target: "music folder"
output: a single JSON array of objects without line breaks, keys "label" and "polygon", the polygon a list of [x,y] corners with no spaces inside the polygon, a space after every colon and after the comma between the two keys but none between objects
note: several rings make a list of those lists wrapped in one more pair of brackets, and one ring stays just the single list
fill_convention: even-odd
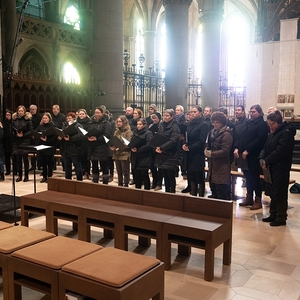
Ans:
[{"label": "music folder", "polygon": [[42,145],[34,146],[36,145],[28,145],[26,146],[18,146],[17,148],[21,150],[26,150],[31,153],[36,153],[40,151],[52,148],[52,146]]},{"label": "music folder", "polygon": [[268,166],[267,169],[263,169],[264,179],[265,182],[272,184],[272,181],[270,171]]},{"label": "music folder", "polygon": [[159,147],[163,145],[164,144],[169,141],[169,140],[170,139],[165,136],[157,132],[156,132],[153,137],[151,141],[151,145],[154,147]]},{"label": "music folder", "polygon": [[145,143],[146,145],[146,139],[144,139],[138,136],[134,135],[131,140],[129,144],[127,145],[130,149],[133,148],[138,148],[144,145]]},{"label": "music folder", "polygon": [[28,131],[28,127],[27,124],[18,129],[13,126],[11,127],[17,132],[15,133],[27,132]]},{"label": "music folder", "polygon": [[116,136],[112,136],[107,143],[108,145],[112,147],[113,146],[117,149],[121,149],[127,146],[117,137]]},{"label": "music folder", "polygon": [[42,132],[32,131],[31,134],[36,140],[37,140],[41,139],[39,138],[43,136]]},{"label": "music folder", "polygon": [[93,128],[87,131],[84,129],[80,127],[79,128],[80,130],[84,136],[89,137],[93,136],[98,137],[101,133],[101,131],[97,130],[99,129]]}]

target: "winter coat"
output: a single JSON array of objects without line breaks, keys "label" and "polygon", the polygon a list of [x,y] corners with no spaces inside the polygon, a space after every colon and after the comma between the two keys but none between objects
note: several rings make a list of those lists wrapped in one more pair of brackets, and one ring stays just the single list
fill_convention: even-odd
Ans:
[{"label": "winter coat", "polygon": [[[37,142],[38,145],[42,145],[51,146],[52,148],[47,149],[40,152],[43,155],[54,155],[56,151],[57,143],[57,136],[55,135],[51,136],[47,136],[46,142],[40,139]],[[51,122],[43,124],[42,124],[37,127],[35,131],[39,132],[43,132],[54,126],[55,125]]]},{"label": "winter coat", "polygon": [[63,125],[66,121],[66,116],[63,114],[59,112],[56,117],[53,113],[51,115],[52,119],[53,124],[54,122],[55,127],[59,128],[61,129]]},{"label": "winter coat", "polygon": [[32,119],[31,119],[33,127],[33,130],[35,130],[40,124],[42,117],[40,114],[36,113],[37,114],[32,115]]},{"label": "winter coat", "polygon": [[206,116],[205,118],[204,116],[204,121],[208,126],[208,132],[210,132],[214,127],[212,124],[210,116]]},{"label": "winter coat", "polygon": [[3,127],[0,121],[0,156],[3,157],[4,155],[4,145],[3,143],[4,133]]},{"label": "winter coat", "polygon": [[132,120],[130,124],[130,126],[133,133],[137,128],[137,122],[139,118],[137,119],[132,118]]},{"label": "winter coat", "polygon": [[[75,121],[75,126],[77,129],[77,134],[70,136],[69,137],[69,141],[67,141],[63,138],[61,141],[61,151],[62,155],[68,157],[82,155],[82,139],[84,138],[80,130],[79,131],[79,127],[83,127],[79,123]],[[62,128],[63,130],[65,129],[69,126],[67,122],[62,123]]]},{"label": "winter coat", "polygon": [[[82,127],[84,129],[87,131],[88,131],[92,123],[91,119],[89,117],[85,117],[84,119],[77,118],[77,121]],[[88,153],[89,151],[89,140],[88,142],[87,138],[83,138],[82,141],[82,153]]]},{"label": "winter coat", "polygon": [[[110,134],[110,136],[113,136],[115,132],[116,128],[116,124],[114,120],[113,119],[111,114],[108,114],[110,115],[106,115],[108,116],[108,120],[110,124],[111,129]],[[108,148],[108,156],[111,157],[112,157],[114,153],[113,152],[110,148],[109,146]]]},{"label": "winter coat", "polygon": [[8,153],[12,153],[12,143],[13,139],[12,128],[12,120],[8,120],[5,118],[2,124],[3,126],[4,133],[3,140],[4,152]]},{"label": "winter coat", "polygon": [[239,119],[235,122],[235,137],[234,148],[238,148],[238,146],[237,146],[239,142],[245,133],[245,131],[247,127],[247,123],[251,121],[245,117],[245,116]]},{"label": "winter coat", "polygon": [[151,141],[153,137],[152,132],[151,132],[146,128],[148,127],[144,127],[143,129],[134,131],[133,136],[137,136],[145,140],[145,144],[137,148],[137,152],[132,152],[131,150],[131,163],[132,169],[145,170],[146,168],[146,170],[151,168],[152,159],[151,158],[151,152],[152,150],[151,145]]},{"label": "winter coat", "polygon": [[187,153],[187,171],[199,171],[204,170],[205,164],[205,158],[204,153],[205,145],[208,133],[208,126],[203,117],[199,117],[194,119],[190,121],[187,126],[187,136],[188,140],[186,142],[188,146],[189,150]]},{"label": "winter coat", "polygon": [[180,130],[180,135],[181,133],[184,137],[186,131],[187,125],[186,119],[184,114],[181,114],[181,116],[177,118],[176,117],[175,115],[175,119],[178,125]]},{"label": "winter coat", "polygon": [[[130,141],[132,138],[133,133],[132,132],[129,125],[128,125],[123,128],[116,128],[115,133],[114,131],[114,136],[118,137],[122,142],[124,142],[123,141],[122,137]],[[128,161],[130,160],[131,150],[127,147],[121,149],[113,151],[113,159],[116,160],[123,160]]]},{"label": "winter coat", "polygon": [[155,163],[155,167],[163,169],[176,169],[178,165],[180,165],[182,157],[182,152],[180,148],[180,140],[179,142],[180,131],[179,126],[174,119],[169,122],[160,122],[158,132],[159,133],[170,139],[169,141],[160,146],[162,153],[156,153]]},{"label": "winter coat", "polygon": [[111,135],[111,125],[108,119],[108,116],[104,115],[98,120],[94,118],[96,117],[92,117],[92,122],[90,128],[91,129],[95,128],[100,131],[100,135],[97,136],[97,140],[95,141],[89,142],[89,145],[91,153],[91,160],[102,161],[107,161],[108,159],[109,151],[108,146],[104,138],[105,136],[108,140],[109,139]]},{"label": "winter coat", "polygon": [[261,152],[260,151],[259,159],[264,159],[267,167],[269,168],[271,175],[272,182],[271,186],[266,186],[269,195],[273,198],[277,197],[277,199],[282,200],[287,198],[287,191],[289,182],[290,170],[292,162],[293,153],[294,145],[294,137],[296,133],[296,129],[293,125],[286,122],[282,122],[275,132],[269,134],[266,142]]},{"label": "winter coat", "polygon": [[[31,132],[33,129],[31,120],[32,116],[30,112],[26,112],[24,116],[20,117],[15,111],[12,116],[12,124],[13,144],[13,152],[17,154],[21,154],[29,151],[17,149],[19,148],[17,147],[24,146],[29,146],[30,144]],[[17,130],[23,128],[27,128],[23,131],[23,137],[18,137],[17,134]]]},{"label": "winter coat", "polygon": [[216,184],[225,184],[230,185],[231,181],[230,171],[231,169],[230,153],[231,151],[233,142],[232,131],[229,127],[225,126],[218,131],[212,130],[209,135],[208,142],[208,146],[211,150],[211,158],[208,158],[208,164],[209,168],[208,175],[209,182]]},{"label": "winter coat", "polygon": [[269,131],[269,127],[265,121],[264,121],[262,116],[258,117],[258,118],[248,121],[245,129],[244,133],[238,142],[236,147],[239,151],[240,157],[246,149],[248,153],[247,157],[247,161],[249,170],[255,170],[260,169],[259,160],[258,162],[258,157],[267,139]]}]

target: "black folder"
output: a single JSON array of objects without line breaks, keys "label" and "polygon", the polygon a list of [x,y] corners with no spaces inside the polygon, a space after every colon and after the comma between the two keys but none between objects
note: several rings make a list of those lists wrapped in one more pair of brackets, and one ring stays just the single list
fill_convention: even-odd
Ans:
[{"label": "black folder", "polygon": [[265,182],[272,184],[272,181],[270,171],[268,166],[267,169],[263,169],[264,179]]},{"label": "black folder", "polygon": [[131,149],[132,148],[138,148],[144,145],[145,143],[146,145],[146,139],[144,139],[138,136],[134,135],[131,140],[129,144],[128,143],[128,147]]},{"label": "black folder", "polygon": [[121,149],[127,146],[117,137],[116,136],[112,136],[109,140],[107,144],[112,147],[113,146],[117,149]]},{"label": "black folder", "polygon": [[28,130],[28,125],[26,125],[22,126],[22,127],[18,129],[13,126],[13,129],[17,132],[15,133],[27,132]]},{"label": "black folder", "polygon": [[41,136],[42,138],[43,134],[42,132],[32,131],[31,134],[36,140],[39,140],[40,138]]},{"label": "black folder", "polygon": [[91,128],[93,129],[88,130],[87,134],[85,136],[89,137],[93,136],[97,137],[103,133],[99,130],[95,128]]},{"label": "black folder", "polygon": [[42,135],[45,136],[51,136],[55,135],[63,137],[68,136],[72,136],[78,133],[78,131],[76,127],[75,128],[75,124],[71,124],[71,125],[67,127],[63,130],[59,128],[55,127],[51,127],[45,131],[44,131]]},{"label": "black folder", "polygon": [[151,141],[151,145],[154,147],[159,147],[166,143],[167,141],[168,143],[170,139],[163,135],[157,132],[154,135],[152,140]]}]

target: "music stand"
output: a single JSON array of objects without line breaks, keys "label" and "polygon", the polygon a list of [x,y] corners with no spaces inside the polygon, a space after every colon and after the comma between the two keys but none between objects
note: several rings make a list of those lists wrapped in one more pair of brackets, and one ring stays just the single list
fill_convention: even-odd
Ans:
[{"label": "music stand", "polygon": [[[35,156],[36,157],[38,153],[39,152],[43,150],[52,148],[52,146],[40,145],[37,146],[33,145],[30,145],[26,146],[18,146],[17,150],[18,149],[21,150],[25,150],[29,153],[33,153]],[[36,193],[36,168],[34,168],[34,193]]]}]

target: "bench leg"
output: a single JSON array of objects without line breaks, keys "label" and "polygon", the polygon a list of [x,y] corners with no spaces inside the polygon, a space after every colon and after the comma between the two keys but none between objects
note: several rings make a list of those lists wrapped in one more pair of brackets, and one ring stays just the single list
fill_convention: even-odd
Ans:
[{"label": "bench leg", "polygon": [[182,245],[178,245],[178,254],[182,255],[187,256],[191,255],[191,247]]},{"label": "bench leg", "polygon": [[104,229],[103,232],[104,237],[109,239],[113,239],[114,238],[114,234],[112,230]]},{"label": "bench leg", "polygon": [[29,213],[26,211],[24,211],[24,207],[22,208],[21,209],[21,225],[28,227],[29,225]]},{"label": "bench leg", "polygon": [[138,239],[138,244],[141,246],[146,247],[150,247],[151,245],[151,239],[146,237],[143,237],[139,236]]},{"label": "bench leg", "polygon": [[223,264],[226,265],[230,265],[231,263],[232,247],[232,240],[231,238],[229,239],[223,243]]},{"label": "bench leg", "polygon": [[214,278],[214,249],[211,243],[207,242],[206,241],[205,250],[205,260],[204,277],[205,281],[212,281]]}]

